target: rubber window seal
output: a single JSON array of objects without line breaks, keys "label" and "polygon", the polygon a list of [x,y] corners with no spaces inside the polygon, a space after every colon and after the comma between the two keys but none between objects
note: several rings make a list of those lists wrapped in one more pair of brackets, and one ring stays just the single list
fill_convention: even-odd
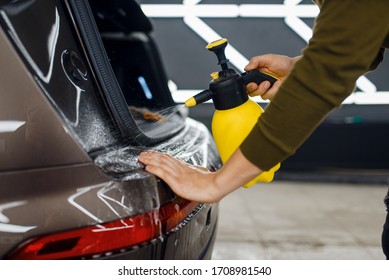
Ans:
[{"label": "rubber window seal", "polygon": [[169,137],[156,137],[150,138],[142,131],[136,123],[128,107],[118,82],[109,62],[99,31],[96,25],[92,11],[87,0],[71,0],[69,1],[73,14],[74,18],[78,27],[91,61],[92,65],[95,69],[96,76],[100,83],[105,98],[111,110],[113,116],[119,127],[122,137],[130,144],[145,146],[154,144],[164,140]]}]

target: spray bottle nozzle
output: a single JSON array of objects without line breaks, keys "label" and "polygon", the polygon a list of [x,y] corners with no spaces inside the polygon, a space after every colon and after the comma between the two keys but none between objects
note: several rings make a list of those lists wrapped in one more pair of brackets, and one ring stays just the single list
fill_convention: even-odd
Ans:
[{"label": "spray bottle nozzle", "polygon": [[[228,60],[225,55],[225,49],[228,43],[227,39],[223,38],[212,42],[207,45],[206,48],[211,51],[215,53],[218,59],[218,64],[221,65],[222,71],[223,72],[227,72],[229,69],[227,64]],[[185,106],[188,107],[192,107],[209,100],[213,97],[214,93],[211,90],[207,89],[203,91],[190,98],[185,102]],[[219,77],[219,72],[212,72],[211,76],[213,80],[217,80]]]},{"label": "spray bottle nozzle", "polygon": [[192,107],[209,100],[212,98],[213,94],[209,89],[207,89],[203,91],[190,98],[186,101],[185,102],[185,106],[188,107]]}]

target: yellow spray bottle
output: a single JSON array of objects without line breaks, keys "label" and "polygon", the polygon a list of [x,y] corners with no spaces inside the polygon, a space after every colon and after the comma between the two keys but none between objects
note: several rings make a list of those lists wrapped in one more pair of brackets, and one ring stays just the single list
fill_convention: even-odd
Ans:
[{"label": "yellow spray bottle", "polygon": [[[278,78],[255,70],[239,74],[227,66],[228,59],[225,56],[225,49],[228,43],[227,39],[220,39],[207,45],[207,49],[215,53],[221,66],[222,70],[211,74],[212,80],[210,83],[209,88],[192,97],[185,102],[186,107],[194,106],[208,100],[212,99],[216,110],[215,110],[212,121],[212,133],[217,147],[223,163],[225,163],[238,148],[250,132],[263,112],[262,108],[248,97],[245,87],[248,83],[253,82],[259,84],[266,80],[273,84]],[[258,182],[269,182],[273,180],[274,174],[279,168],[279,163],[270,170],[261,174],[248,183],[243,187],[249,187]]]}]

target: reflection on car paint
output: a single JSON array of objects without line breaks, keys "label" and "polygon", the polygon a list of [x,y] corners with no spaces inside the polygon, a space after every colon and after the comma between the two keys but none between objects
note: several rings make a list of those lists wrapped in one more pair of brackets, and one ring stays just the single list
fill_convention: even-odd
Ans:
[{"label": "reflection on car paint", "polygon": [[[70,124],[74,126],[78,126],[79,121],[79,117],[80,113],[79,110],[81,95],[82,92],[85,92],[85,90],[81,88],[72,81],[74,80],[70,77],[69,76],[67,71],[65,68],[64,60],[65,60],[66,55],[70,54],[68,50],[66,50],[62,52],[61,59],[61,65],[64,72],[67,78],[71,84],[75,87],[76,91],[76,118],[74,122],[70,122]],[[80,75],[80,76],[84,78],[84,75]]]},{"label": "reflection on car paint", "polygon": [[77,189],[77,192],[69,197],[68,200],[68,202],[80,211],[89,217],[93,220],[98,223],[102,223],[103,221],[94,215],[80,204],[75,201],[78,197],[96,188],[101,188],[105,186],[107,184],[101,184],[94,186],[90,186]]},{"label": "reflection on car paint", "polygon": [[[98,218],[98,213],[91,213],[94,212],[100,212],[101,205],[95,211],[91,209],[86,209],[82,202],[82,195],[89,196],[88,192],[94,193],[95,196],[112,212],[114,217],[121,218],[127,216],[136,214],[135,209],[139,211],[138,199],[135,203],[138,205],[134,205],[135,202],[124,192],[121,182],[113,181],[106,183],[77,189],[77,192],[68,198],[68,202],[93,220],[98,223],[102,223],[105,217]],[[158,200],[158,193],[153,191],[148,193],[146,188],[143,195],[148,196],[148,200],[153,204],[148,207],[146,205],[141,208],[150,208],[145,210],[147,210],[159,207]],[[144,176],[153,177],[149,174],[145,174]]]},{"label": "reflection on car paint", "polygon": [[32,229],[36,228],[36,226],[23,226],[21,225],[9,224],[10,220],[3,212],[5,210],[18,207],[26,204],[28,202],[23,200],[24,201],[16,201],[8,203],[2,204],[0,204],[0,232],[17,233],[24,233]]},{"label": "reflection on car paint", "polygon": [[26,122],[24,121],[9,120],[7,121],[0,121],[0,133],[7,133],[16,131],[19,127],[23,126]]},{"label": "reflection on car paint", "polygon": [[[112,181],[105,183],[77,189],[77,192],[73,194],[68,198],[68,202],[95,222],[100,223],[107,220],[107,213],[111,212],[110,219],[116,219],[126,217],[137,214],[140,212],[146,212],[160,207],[159,200],[159,195],[155,187],[156,183],[156,179],[151,175],[144,172],[144,176],[148,178],[143,187],[138,181],[137,183],[141,187],[130,185],[126,185],[126,182],[120,181]],[[140,194],[144,199],[140,200],[139,197],[134,197],[128,194],[130,187],[132,191],[138,187],[141,194]],[[94,196],[103,203],[97,203],[93,205],[88,204],[86,200],[84,200]],[[104,216],[98,216],[103,211]]]},{"label": "reflection on car paint", "polygon": [[24,233],[37,227],[38,226],[25,226],[10,224],[6,224],[0,223],[0,232],[15,233]]},{"label": "reflection on car paint", "polygon": [[60,23],[60,19],[59,14],[57,8],[55,10],[55,22],[52,27],[49,36],[47,40],[48,56],[49,67],[46,76],[36,63],[29,53],[19,37],[11,21],[5,12],[1,9],[0,13],[7,25],[10,31],[10,35],[26,59],[42,81],[49,83],[53,72],[54,64],[54,59],[59,33]]}]

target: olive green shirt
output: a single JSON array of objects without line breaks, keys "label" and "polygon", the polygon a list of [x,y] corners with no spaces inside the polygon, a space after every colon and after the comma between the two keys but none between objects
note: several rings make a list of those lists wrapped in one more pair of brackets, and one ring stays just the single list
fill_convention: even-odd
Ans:
[{"label": "olive green shirt", "polygon": [[356,80],[362,75],[378,66],[383,57],[383,47],[389,47],[389,0],[320,0],[316,1],[320,8],[320,13],[316,19],[311,40],[302,53],[302,57],[297,63],[264,112],[251,132],[244,141],[240,148],[246,158],[262,170],[266,171],[289,156],[295,153],[296,149],[303,143],[331,110],[338,106],[354,91]]}]

